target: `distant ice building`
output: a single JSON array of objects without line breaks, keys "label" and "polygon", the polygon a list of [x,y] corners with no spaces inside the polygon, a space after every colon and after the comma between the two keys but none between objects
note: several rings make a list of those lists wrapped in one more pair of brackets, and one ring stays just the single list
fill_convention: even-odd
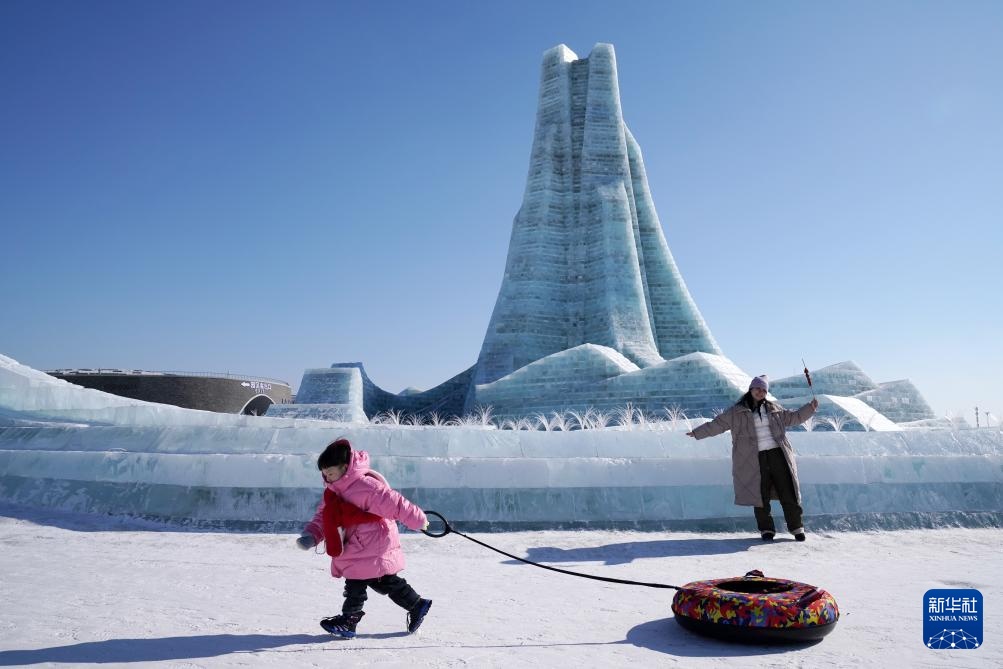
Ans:
[{"label": "distant ice building", "polygon": [[[525,193],[514,222],[504,277],[478,358],[470,368],[431,390],[390,393],[371,383],[360,363],[334,364],[330,370],[306,370],[296,404],[273,408],[268,415],[369,416],[390,410],[408,414],[460,415],[488,405],[497,418],[516,418],[567,411],[615,411],[628,405],[652,415],[674,407],[691,416],[708,416],[732,404],[747,388],[751,377],[723,355],[692,298],[668,248],[648,185],[640,148],[623,120],[613,45],[597,44],[587,58],[579,58],[564,44],[546,51],[543,58],[536,124]],[[842,415],[858,429],[898,429],[894,423],[933,419],[933,412],[908,380],[878,385],[850,362],[816,371],[816,394],[825,395],[821,412]],[[809,392],[802,376],[774,382],[776,398],[801,401]]]},{"label": "distant ice building", "polygon": [[[917,389],[908,379],[875,384],[854,362],[846,361],[811,372],[815,393],[836,396],[852,397],[862,402],[896,423],[906,423],[935,419],[935,413]],[[810,399],[804,377],[799,375],[770,382],[770,392],[782,402],[794,404],[798,401]]]},{"label": "distant ice building", "polygon": [[199,410],[252,415],[263,415],[271,405],[290,403],[292,396],[291,389],[287,382],[268,378],[209,372],[153,371],[102,368],[98,369],[59,369],[46,372],[52,376],[83,387],[96,389],[123,397]]}]

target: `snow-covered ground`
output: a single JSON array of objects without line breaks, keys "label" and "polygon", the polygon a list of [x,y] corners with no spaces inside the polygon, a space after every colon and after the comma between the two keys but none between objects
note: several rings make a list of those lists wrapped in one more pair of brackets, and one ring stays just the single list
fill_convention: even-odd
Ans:
[{"label": "snow-covered ground", "polygon": [[[515,562],[453,534],[439,540],[412,533],[402,537],[410,566],[402,575],[435,604],[417,636],[403,634],[405,613],[383,597],[371,593],[358,639],[337,641],[321,631],[316,621],[341,610],[341,586],[329,576],[327,557],[297,550],[290,535],[179,532],[133,522],[0,506],[0,665],[208,667],[360,667],[684,666],[773,667],[865,666],[896,667],[999,667],[1003,659],[1003,529],[904,530],[881,532],[810,533],[807,543],[795,543],[786,536],[769,546],[750,534],[547,531],[471,535],[505,550],[567,569],[620,578],[678,584],[705,578],[739,576],[752,569],[821,586],[835,595],[843,615],[834,632],[810,647],[757,647],[722,643],[690,634],[673,622],[670,607],[673,591],[603,583],[562,575]],[[977,650],[933,651],[923,646],[922,595],[930,588],[979,588],[985,600],[984,645]]]}]

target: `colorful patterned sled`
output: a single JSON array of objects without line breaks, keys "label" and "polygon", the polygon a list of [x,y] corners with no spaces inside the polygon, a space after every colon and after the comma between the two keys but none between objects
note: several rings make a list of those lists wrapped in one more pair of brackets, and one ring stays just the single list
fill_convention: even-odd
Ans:
[{"label": "colorful patterned sled", "polygon": [[748,572],[745,577],[698,581],[687,584],[678,591],[673,599],[672,610],[678,623],[688,630],[726,640],[750,643],[773,643],[810,642],[819,640],[833,629],[839,617],[839,610],[834,598],[826,591],[807,584],[783,579],[766,578],[759,570]]}]

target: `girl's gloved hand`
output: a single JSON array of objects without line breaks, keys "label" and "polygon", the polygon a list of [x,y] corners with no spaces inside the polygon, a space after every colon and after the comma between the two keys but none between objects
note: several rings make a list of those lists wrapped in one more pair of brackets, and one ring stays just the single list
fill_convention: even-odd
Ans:
[{"label": "girl's gloved hand", "polygon": [[312,535],[308,534],[303,534],[296,540],[296,544],[300,549],[304,550],[308,550],[316,546],[318,542]]}]

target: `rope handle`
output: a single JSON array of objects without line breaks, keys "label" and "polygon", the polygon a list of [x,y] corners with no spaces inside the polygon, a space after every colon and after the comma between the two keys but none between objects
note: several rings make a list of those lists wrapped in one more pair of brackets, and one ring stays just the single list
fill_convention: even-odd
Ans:
[{"label": "rope handle", "polygon": [[426,516],[432,515],[437,517],[442,521],[444,528],[442,532],[438,533],[434,533],[425,529],[420,530],[424,535],[434,538],[440,538],[445,536],[454,531],[453,529],[444,516],[434,511],[424,511]]},{"label": "rope handle", "polygon": [[595,580],[614,583],[656,588],[681,590],[682,588],[674,585],[642,582],[598,576],[571,571],[537,563],[511,554],[489,545],[454,529],[442,514],[434,511],[425,511],[426,516],[435,516],[443,523],[444,529],[440,532],[431,532],[425,529],[421,530],[425,535],[434,538],[440,538],[452,533],[463,537],[475,543],[512,559],[544,569],[573,576]]}]

